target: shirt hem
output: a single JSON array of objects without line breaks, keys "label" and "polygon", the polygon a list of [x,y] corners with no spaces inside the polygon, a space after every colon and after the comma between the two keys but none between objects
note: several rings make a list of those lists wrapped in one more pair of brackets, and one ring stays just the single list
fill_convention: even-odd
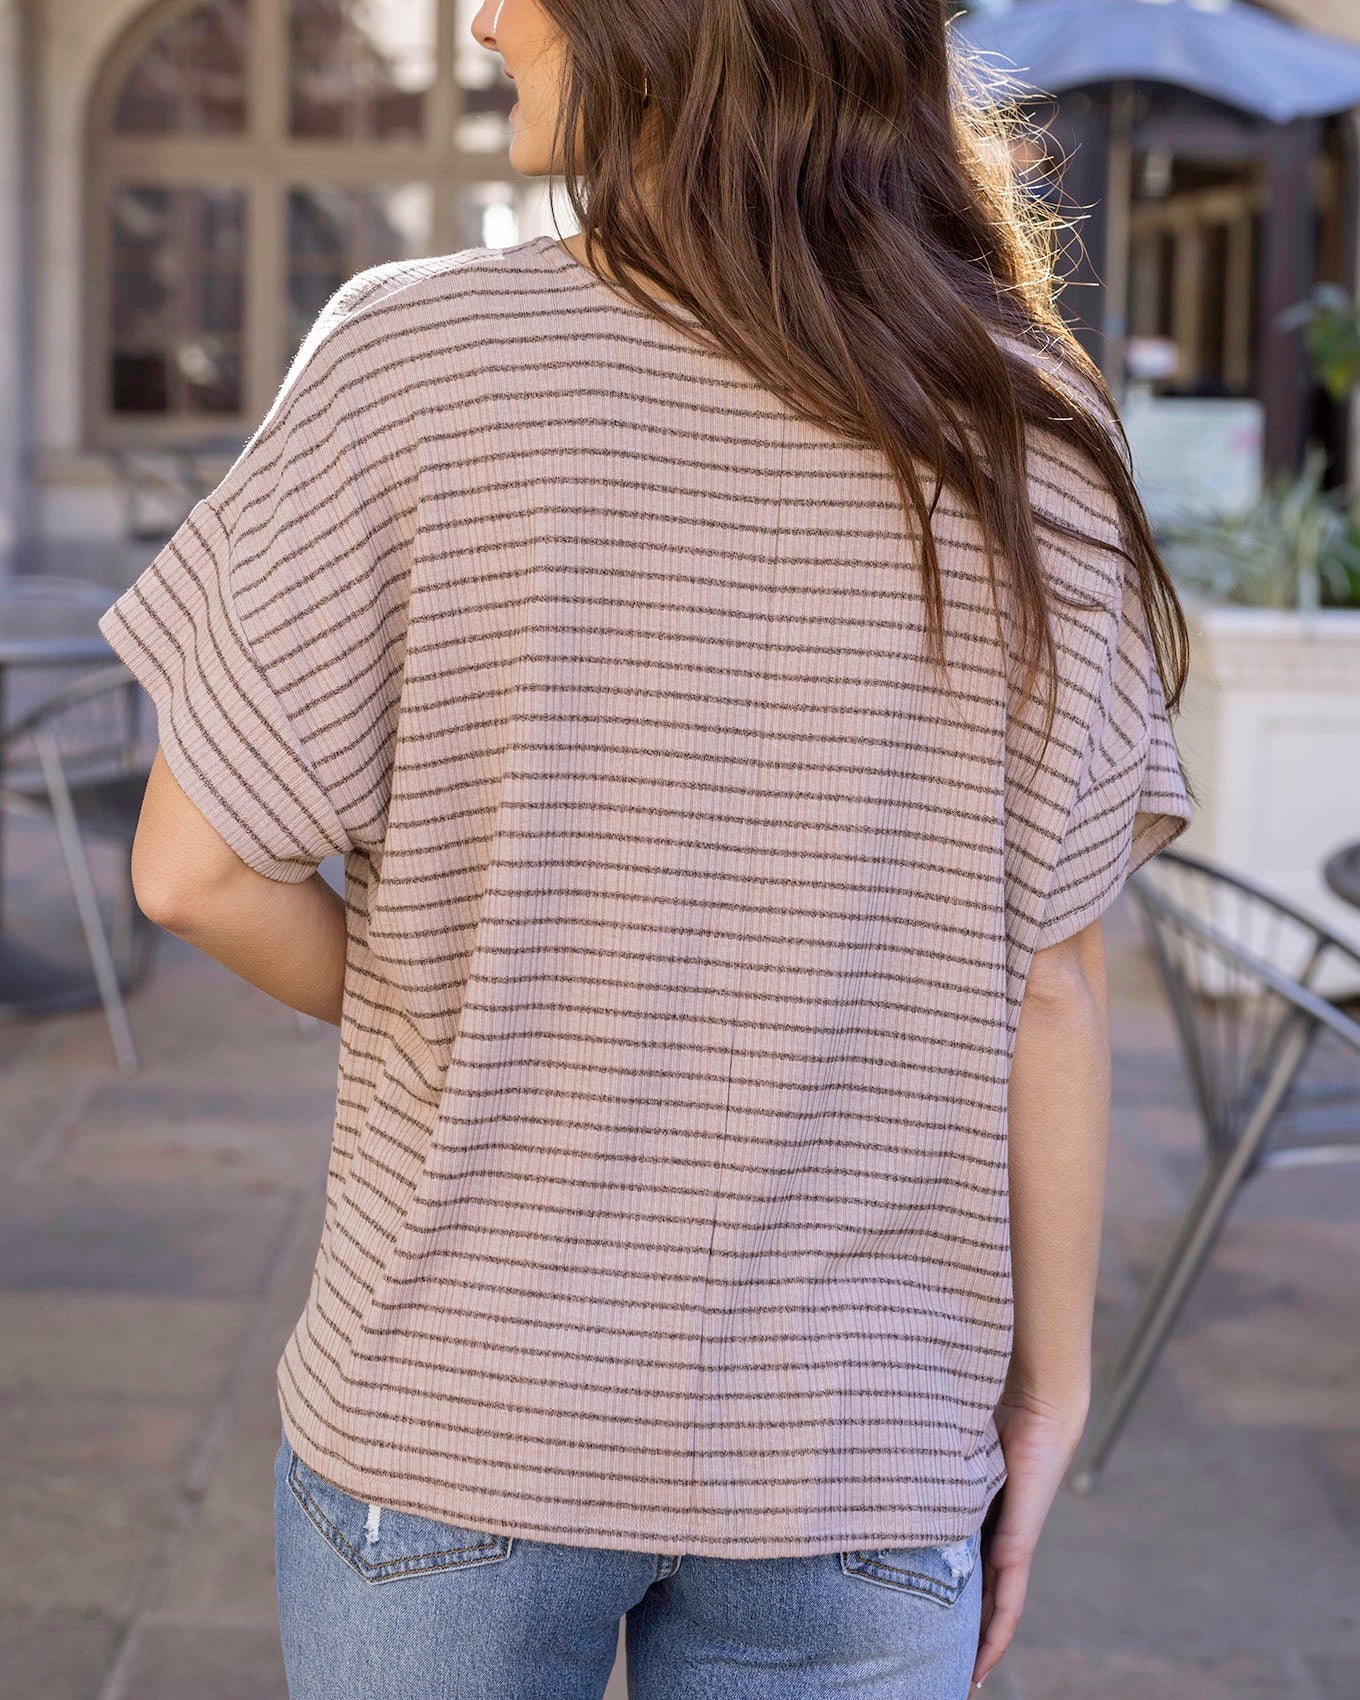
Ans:
[{"label": "shirt hem", "polygon": [[982,1506],[953,1525],[912,1521],[907,1507],[904,1521],[887,1520],[863,1526],[860,1532],[811,1532],[800,1535],[716,1533],[660,1517],[648,1528],[644,1516],[630,1508],[621,1522],[584,1528],[537,1521],[529,1510],[508,1511],[499,1495],[470,1492],[451,1483],[439,1503],[389,1495],[384,1484],[364,1479],[363,1472],[313,1445],[311,1438],[294,1423],[280,1387],[280,1408],[283,1432],[290,1446],[311,1470],[356,1499],[490,1535],[596,1550],[733,1559],[836,1556],[844,1552],[875,1551],[941,1545],[971,1538],[979,1529],[1002,1479],[984,1485]]}]

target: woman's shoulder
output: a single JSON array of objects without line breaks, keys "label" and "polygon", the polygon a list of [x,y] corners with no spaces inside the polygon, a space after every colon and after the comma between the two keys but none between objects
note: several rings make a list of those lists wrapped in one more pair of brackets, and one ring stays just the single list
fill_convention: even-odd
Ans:
[{"label": "woman's shoulder", "polygon": [[1020,336],[1017,332],[997,329],[992,335],[998,347],[1042,372],[1066,400],[1074,400],[1097,416],[1109,428],[1117,428],[1117,417],[1110,403],[1092,378],[1089,363],[1078,345],[1067,339]]},{"label": "woman's shoulder", "polygon": [[[1093,596],[1106,608],[1116,608],[1121,600],[1124,575],[1124,518],[1116,490],[1093,456],[1059,426],[1076,409],[1092,417],[1108,436],[1118,456],[1129,466],[1127,443],[1117,412],[1104,390],[1093,382],[1080,357],[1061,344],[1032,342],[1013,335],[997,335],[997,341],[1007,352],[1042,373],[1054,395],[1051,419],[1028,418],[1025,431],[1027,492],[1036,520],[1041,522],[1040,544],[1052,574],[1081,596]],[[1043,522],[1054,522],[1056,532]]]},{"label": "woman's shoulder", "polygon": [[320,315],[336,326],[373,313],[435,301],[455,307],[463,302],[491,312],[497,300],[514,291],[517,281],[532,278],[542,238],[532,238],[506,247],[473,246],[445,253],[383,262],[361,270],[346,281],[333,293]]},{"label": "woman's shoulder", "polygon": [[406,341],[414,344],[446,332],[456,341],[462,324],[484,337],[487,328],[524,287],[533,285],[540,238],[501,248],[476,246],[445,253],[382,262],[357,272],[334,291],[314,319],[294,360],[294,368],[309,368],[324,347],[330,360],[362,365],[390,362]]},{"label": "woman's shoulder", "polygon": [[215,496],[226,501],[258,470],[270,471],[284,445],[308,441],[325,448],[342,435],[386,454],[400,435],[404,409],[417,388],[431,380],[447,395],[454,379],[472,366],[458,355],[488,341],[488,326],[516,295],[517,280],[532,278],[539,239],[504,248],[472,247],[446,253],[383,262],[356,272],[333,291],[312,321],[266,411]]}]

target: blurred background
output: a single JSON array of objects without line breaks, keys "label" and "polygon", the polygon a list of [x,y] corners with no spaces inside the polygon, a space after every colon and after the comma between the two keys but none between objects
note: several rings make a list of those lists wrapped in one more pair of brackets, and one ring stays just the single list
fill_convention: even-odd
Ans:
[{"label": "blurred background", "polygon": [[[320,1232],[338,1039],[145,922],[128,883],[129,848],[156,733],[149,705],[97,633],[96,618],[219,479],[267,409],[301,338],[330,293],[366,265],[573,229],[563,196],[509,167],[510,82],[470,36],[470,0],[0,0],[0,1529],[0,1700],[284,1700],[272,1575],[271,1466],[279,1435],[273,1367],[303,1303]],[[1360,1700],[1360,600],[1360,0],[1016,0],[948,9],[957,50],[1032,122],[1016,153],[1028,191],[1064,207],[1061,305],[1119,399],[1143,496],[1191,614],[1194,668],[1180,738],[1201,811],[1176,853],[1157,859],[1110,913],[1115,1100],[1092,1421],[1041,1548],[1019,1637],[989,1681],[992,1700]]]}]

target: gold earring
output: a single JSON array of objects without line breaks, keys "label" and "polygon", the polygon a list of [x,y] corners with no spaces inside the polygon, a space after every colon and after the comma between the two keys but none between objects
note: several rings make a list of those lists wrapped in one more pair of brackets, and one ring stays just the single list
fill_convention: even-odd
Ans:
[{"label": "gold earring", "polygon": [[648,79],[646,73],[644,72],[642,91],[644,105],[649,100],[650,96]]}]

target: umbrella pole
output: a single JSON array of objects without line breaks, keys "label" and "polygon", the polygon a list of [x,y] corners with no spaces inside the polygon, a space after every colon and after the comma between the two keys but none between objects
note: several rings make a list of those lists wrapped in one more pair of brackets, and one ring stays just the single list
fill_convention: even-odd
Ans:
[{"label": "umbrella pole", "polygon": [[1116,401],[1122,407],[1124,396],[1130,256],[1130,232],[1132,197],[1132,142],[1135,94],[1134,84],[1126,80],[1113,81],[1110,90],[1110,128],[1107,154],[1106,233],[1103,288],[1103,340],[1102,371]]}]

